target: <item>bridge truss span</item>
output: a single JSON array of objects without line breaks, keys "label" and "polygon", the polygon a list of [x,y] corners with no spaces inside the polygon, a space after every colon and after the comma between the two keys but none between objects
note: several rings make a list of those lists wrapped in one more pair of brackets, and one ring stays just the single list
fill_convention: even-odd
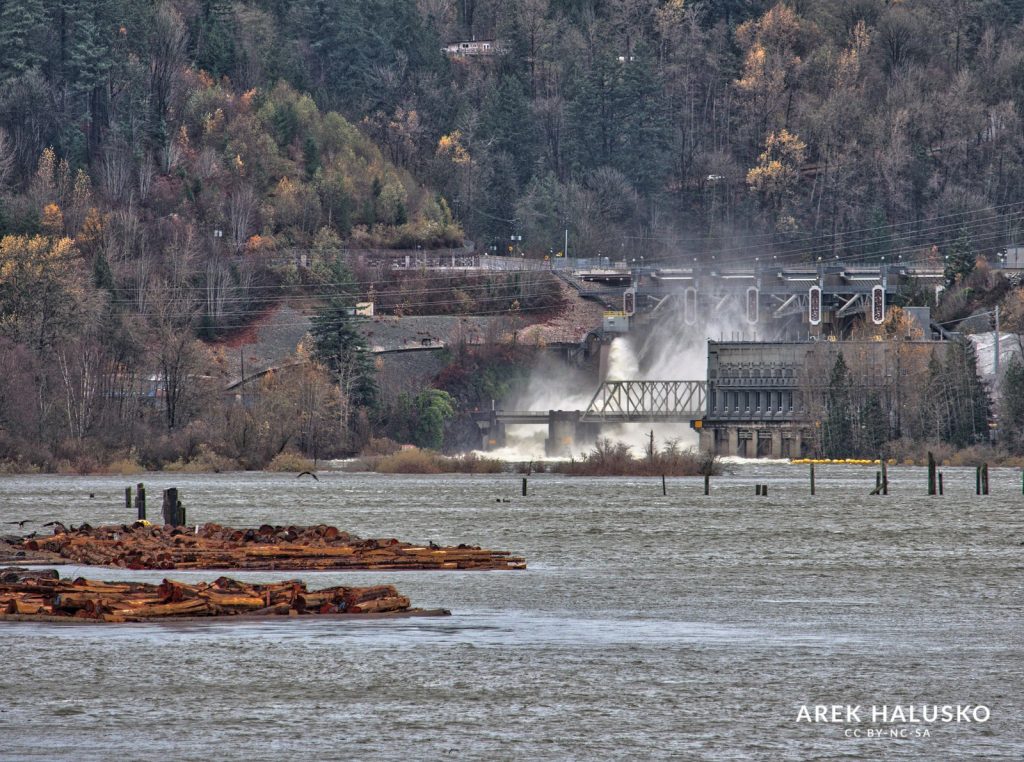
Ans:
[{"label": "bridge truss span", "polygon": [[644,380],[640,381],[606,381],[601,384],[580,418],[581,423],[665,422],[685,422],[702,417],[706,409],[706,397],[707,385],[706,381],[680,380]]}]

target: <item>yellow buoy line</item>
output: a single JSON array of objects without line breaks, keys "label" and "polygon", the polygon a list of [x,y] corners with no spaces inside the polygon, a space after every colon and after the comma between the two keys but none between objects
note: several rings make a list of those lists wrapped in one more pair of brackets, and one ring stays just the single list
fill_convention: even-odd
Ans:
[{"label": "yellow buoy line", "polygon": [[[790,464],[797,465],[809,464],[846,465],[880,465],[879,459],[853,459],[855,458],[841,459],[813,458],[800,458],[798,459],[790,459]],[[889,459],[886,464],[895,465],[896,461],[893,459]]]}]

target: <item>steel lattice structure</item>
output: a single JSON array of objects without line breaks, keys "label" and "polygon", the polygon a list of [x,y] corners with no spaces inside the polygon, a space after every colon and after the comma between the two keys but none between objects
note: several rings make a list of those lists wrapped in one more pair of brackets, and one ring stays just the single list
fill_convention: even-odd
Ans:
[{"label": "steel lattice structure", "polygon": [[580,419],[581,422],[636,422],[687,421],[701,417],[705,414],[707,381],[674,380],[670,381],[606,381],[601,384]]}]

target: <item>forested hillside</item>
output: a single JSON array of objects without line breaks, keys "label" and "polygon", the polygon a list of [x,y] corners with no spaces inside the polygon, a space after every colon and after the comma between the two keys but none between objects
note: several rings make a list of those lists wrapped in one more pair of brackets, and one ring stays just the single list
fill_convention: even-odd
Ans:
[{"label": "forested hillside", "polygon": [[[355,229],[423,220],[443,225],[446,211],[425,203],[420,183],[443,192],[457,219],[480,245],[498,244],[515,231],[533,253],[558,248],[568,228],[572,253],[672,253],[680,241],[697,250],[800,240],[843,252],[880,254],[914,244],[952,242],[965,228],[975,248],[995,248],[1012,234],[998,210],[1020,198],[1024,74],[1023,3],[1016,0],[948,1],[821,0],[789,3],[658,0],[358,0],[131,3],[124,0],[4,0],[0,14],[0,170],[7,190],[27,189],[48,145],[74,176],[82,168],[106,203],[122,207],[131,196],[133,214],[187,213],[186,223],[222,228],[234,247],[256,233],[303,245],[324,225],[344,238]],[[40,214],[38,193],[31,204],[6,199],[1,225],[8,232],[32,231]],[[502,54],[446,58],[442,44],[475,38],[500,40]],[[384,234],[379,242],[408,245],[438,237]],[[381,156],[349,124],[374,141],[395,169],[383,170]]]},{"label": "forested hillside", "polygon": [[[226,373],[224,359],[211,344],[295,295],[329,308],[340,326],[351,303],[376,285],[351,278],[346,249],[460,247],[467,238],[480,251],[503,252],[512,234],[529,256],[569,253],[667,261],[776,255],[796,259],[828,256],[950,259],[951,276],[968,274],[977,258],[1017,242],[1024,159],[1024,3],[1017,0],[825,0],[794,2],[647,0],[306,0],[0,0],[0,446],[0,459],[22,457],[28,442],[40,463],[147,442],[150,465],[215,444],[234,459],[258,465],[297,441],[305,451],[335,452],[371,435],[388,413],[358,404],[359,438],[320,442],[335,405],[347,410],[344,384],[320,388],[341,367],[368,367],[317,356],[305,398],[287,395],[216,420],[217,373]],[[497,308],[453,283],[431,301],[381,283],[393,304],[469,313]],[[484,55],[452,55],[445,45],[483,39],[494,41]],[[348,326],[324,345],[361,351]],[[306,428],[267,434],[265,422],[289,417]],[[144,388],[160,400],[158,416],[138,402]],[[492,302],[506,292],[490,280],[482,287]],[[548,309],[555,296],[544,295],[528,309]]]}]

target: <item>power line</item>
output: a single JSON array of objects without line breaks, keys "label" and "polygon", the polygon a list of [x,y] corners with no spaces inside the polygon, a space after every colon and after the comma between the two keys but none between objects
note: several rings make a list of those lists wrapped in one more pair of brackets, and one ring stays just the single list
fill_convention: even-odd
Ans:
[{"label": "power line", "polygon": [[[340,295],[335,291],[326,290],[334,287],[340,290],[351,289],[362,291],[363,286],[377,287],[383,282],[379,279],[324,282],[310,284],[259,284],[243,287],[249,292],[268,290],[278,292],[288,289],[297,289],[296,297],[319,298]],[[418,275],[420,279],[428,281],[450,281],[471,278],[492,278],[495,274],[520,275],[527,273],[548,273],[554,271],[547,268],[517,270],[475,270],[457,274],[448,272],[430,275]],[[903,253],[919,252],[921,244],[909,244],[888,249],[886,254],[871,254],[849,255],[841,257],[842,262],[856,262],[882,258],[898,257]],[[207,293],[209,286],[184,284],[173,288],[179,292],[196,292]],[[968,232],[988,225],[990,221],[980,220],[965,226],[957,226]],[[973,243],[1001,239],[1003,233],[991,233],[986,236],[972,238]],[[458,287],[463,290],[490,289],[491,284],[464,284]],[[911,264],[928,260],[928,254],[920,257],[903,259],[902,264]],[[418,289],[416,293],[447,292],[449,288],[443,287],[436,289]],[[797,253],[812,256],[825,250],[809,248]],[[764,256],[765,263],[778,261],[778,257],[792,256],[796,253],[773,255],[771,260]],[[667,261],[671,256],[647,257],[647,261],[658,262]],[[879,241],[898,242],[900,238],[869,239],[864,242]],[[929,229],[936,232],[947,229],[948,225]],[[133,300],[115,300],[115,303],[133,303]],[[890,259],[890,264],[897,264],[902,260]],[[387,284],[378,291],[385,292]],[[403,284],[399,283],[395,286],[400,289]],[[233,285],[228,288],[241,288]],[[269,297],[277,300],[281,297]]]},{"label": "power line", "polygon": [[[984,207],[978,209],[935,216],[924,220],[916,220],[897,223],[890,223],[881,227],[896,228],[918,225],[922,223],[930,224],[940,220],[992,212],[1013,207],[1022,207],[1022,201]],[[671,242],[683,242],[683,236],[669,237],[641,236],[633,236],[627,235],[622,238],[641,240],[651,240]],[[845,236],[865,232],[871,232],[879,230],[879,226],[870,226],[836,233],[831,237]],[[734,247],[712,250],[712,253],[742,252],[750,248],[748,243]],[[778,233],[764,233],[747,236],[748,239],[771,239],[777,237]],[[818,238],[820,234],[810,233],[795,234],[806,239]]]}]

